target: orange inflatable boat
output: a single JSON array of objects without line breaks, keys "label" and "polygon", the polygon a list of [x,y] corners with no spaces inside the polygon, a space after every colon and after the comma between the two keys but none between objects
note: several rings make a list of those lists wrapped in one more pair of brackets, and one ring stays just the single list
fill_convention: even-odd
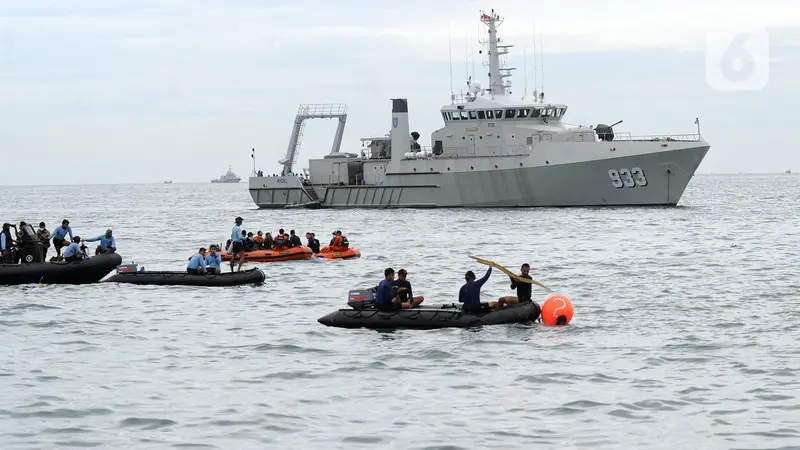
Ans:
[{"label": "orange inflatable boat", "polygon": [[[262,250],[247,252],[245,252],[245,262],[273,262],[297,260],[304,260],[311,259],[313,256],[312,248],[301,246],[279,251],[267,250]],[[231,255],[226,252],[220,252],[223,261],[229,262],[231,259]]]},{"label": "orange inflatable boat", "polygon": [[359,250],[352,248],[339,252],[325,252],[328,247],[324,247],[326,248],[321,249],[320,253],[313,255],[320,258],[331,259],[351,259],[360,258],[361,254]]}]

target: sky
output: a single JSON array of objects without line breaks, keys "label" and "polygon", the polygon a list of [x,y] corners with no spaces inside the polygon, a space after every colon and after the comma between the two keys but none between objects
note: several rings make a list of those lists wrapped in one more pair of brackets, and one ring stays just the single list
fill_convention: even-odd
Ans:
[{"label": "sky", "polygon": [[[389,133],[392,98],[408,98],[411,129],[420,132],[423,145],[429,145],[430,133],[443,125],[439,109],[450,101],[450,90],[463,90],[468,75],[488,85],[478,53],[479,9],[495,9],[505,20],[500,32],[506,44],[514,44],[508,65],[518,68],[512,80],[514,96],[542,87],[548,100],[569,105],[565,121],[572,124],[622,123],[614,130],[636,134],[694,133],[696,116],[711,148],[698,173],[777,172],[800,167],[800,152],[792,133],[800,101],[800,2],[723,0],[653,2],[626,0],[498,0],[493,3],[453,0],[388,2],[384,1],[258,0],[0,0],[0,147],[5,169],[0,172],[0,185],[211,181],[231,167],[244,179],[254,170],[250,150],[255,147],[257,168],[267,173],[279,172],[298,105],[306,103],[346,103],[349,112],[341,151],[358,151],[361,138]],[[768,41],[768,52],[755,47],[755,64],[766,69],[766,80],[745,79],[755,90],[733,92],[707,76],[707,57],[715,51],[709,40],[718,33],[748,33],[756,44]],[[299,167],[330,152],[336,122],[316,119],[306,126],[298,160]],[[541,44],[534,59],[534,31]]]}]

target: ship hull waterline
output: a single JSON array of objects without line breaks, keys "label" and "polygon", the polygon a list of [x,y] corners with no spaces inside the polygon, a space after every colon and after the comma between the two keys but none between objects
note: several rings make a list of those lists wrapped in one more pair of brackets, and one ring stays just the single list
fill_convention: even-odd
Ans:
[{"label": "ship hull waterline", "polygon": [[[710,147],[704,143],[697,146],[670,151],[543,166],[453,172],[441,171],[430,173],[421,171],[416,173],[387,176],[387,182],[381,185],[287,186],[270,186],[268,178],[251,178],[250,192],[255,204],[263,209],[282,208],[288,204],[310,201],[307,191],[313,189],[323,208],[481,208],[548,207],[635,206],[676,206]],[[608,172],[611,168],[618,170],[640,168],[645,175],[646,184],[637,183],[616,187]]]}]

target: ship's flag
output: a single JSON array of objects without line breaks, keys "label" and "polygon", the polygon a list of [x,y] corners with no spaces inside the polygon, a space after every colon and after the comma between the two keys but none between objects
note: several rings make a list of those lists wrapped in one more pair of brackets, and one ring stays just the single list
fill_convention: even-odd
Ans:
[{"label": "ship's flag", "polygon": [[482,19],[485,20],[490,20],[491,18],[490,16],[484,13],[483,15],[482,13]]}]

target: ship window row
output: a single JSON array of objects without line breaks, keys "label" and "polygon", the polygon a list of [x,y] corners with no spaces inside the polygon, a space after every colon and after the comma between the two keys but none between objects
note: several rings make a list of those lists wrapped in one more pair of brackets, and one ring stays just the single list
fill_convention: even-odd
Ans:
[{"label": "ship window row", "polygon": [[502,109],[459,111],[453,111],[441,112],[445,121],[478,120],[494,120],[517,119],[546,118],[555,118],[560,119],[564,114],[567,108],[516,108],[512,109]]}]

